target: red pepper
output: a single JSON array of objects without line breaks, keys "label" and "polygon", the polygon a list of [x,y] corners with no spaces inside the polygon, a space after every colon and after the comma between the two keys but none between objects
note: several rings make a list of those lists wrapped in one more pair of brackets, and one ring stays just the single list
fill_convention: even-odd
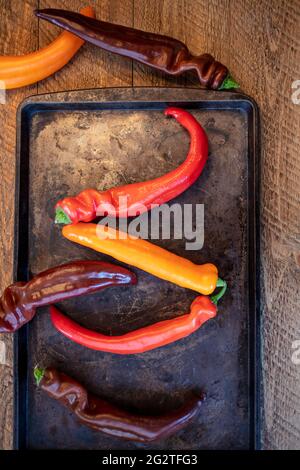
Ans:
[{"label": "red pepper", "polygon": [[140,214],[150,209],[152,205],[160,205],[176,197],[192,185],[200,175],[206,162],[208,155],[208,140],[205,131],[195,118],[185,110],[178,108],[171,107],[165,110],[164,114],[168,116],[173,116],[190,134],[191,139],[189,151],[185,161],[177,168],[165,175],[155,179],[143,182],[117,187],[106,191],[100,192],[94,189],[88,189],[81,192],[75,197],[68,197],[59,201],[56,205],[56,223],[76,223],[80,221],[87,222],[92,221],[96,216],[105,214],[113,216],[122,217],[132,216]]},{"label": "red pepper", "polygon": [[50,307],[51,320],[56,329],[67,337],[75,342],[91,349],[119,354],[131,354],[142,353],[171,343],[187,336],[199,329],[206,321],[216,316],[217,310],[216,304],[219,298],[225,293],[226,287],[226,282],[222,280],[223,284],[221,291],[211,299],[205,296],[199,296],[192,302],[190,313],[172,319],[159,322],[154,324],[128,333],[121,336],[107,336],[97,332],[86,329],[64,315],[59,310],[53,306]]}]

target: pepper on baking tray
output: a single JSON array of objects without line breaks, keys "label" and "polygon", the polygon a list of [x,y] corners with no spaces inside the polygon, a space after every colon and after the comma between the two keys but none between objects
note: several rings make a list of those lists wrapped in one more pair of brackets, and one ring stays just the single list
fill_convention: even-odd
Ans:
[{"label": "pepper on baking tray", "polygon": [[148,241],[100,224],[84,223],[79,223],[72,225],[65,225],[62,230],[63,236],[69,240],[110,256],[122,262],[127,263],[151,274],[159,278],[169,281],[182,287],[190,289],[205,295],[210,295],[216,287],[218,278],[218,271],[216,266],[210,263],[201,265],[197,265],[186,259],[170,252]]},{"label": "pepper on baking tray", "polygon": [[127,57],[170,75],[179,75],[189,70],[196,70],[200,83],[203,87],[217,90],[239,88],[238,84],[231,77],[226,66],[217,61],[209,54],[203,54],[199,56],[194,56],[183,42],[171,37],[139,30],[94,19],[90,19],[71,11],[56,9],[35,10],[37,16],[52,23],[109,52]]},{"label": "pepper on baking tray", "polygon": [[205,394],[194,395],[184,404],[181,407],[169,412],[159,415],[150,416],[131,413],[115,405],[88,392],[84,386],[74,379],[69,376],[50,367],[44,369],[37,367],[34,370],[34,375],[37,385],[51,397],[59,402],[73,413],[80,423],[93,429],[118,438],[141,442],[151,442],[156,440],[165,438],[186,426],[198,413],[201,405],[205,398]]},{"label": "pepper on baking tray", "polygon": [[224,294],[226,290],[226,282],[222,280],[217,285],[222,288],[219,293],[214,295],[211,299],[205,296],[199,296],[193,302],[189,313],[169,320],[165,320],[143,328],[138,329],[120,336],[107,336],[91,330],[86,329],[61,313],[56,307],[50,305],[50,313],[52,322],[55,328],[71,340],[81,345],[91,349],[118,354],[134,354],[141,353],[155,349],[171,343],[190,335],[197,330],[207,321],[216,316],[217,310],[217,302]]},{"label": "pepper on baking tray", "polygon": [[[75,54],[84,43],[85,41],[70,33],[65,31],[50,44],[34,52],[20,56],[0,56],[0,89],[1,87],[1,81],[6,89],[12,89],[21,87],[35,83],[48,77],[56,72],[69,62]],[[94,10],[90,7],[85,7],[80,10],[82,17],[94,17]]]},{"label": "pepper on baking tray", "polygon": [[56,204],[56,223],[76,223],[81,221],[86,222],[92,221],[101,212],[112,216],[125,217],[132,215],[140,214],[150,209],[152,205],[160,205],[176,197],[190,187],[197,179],[200,175],[207,160],[208,154],[208,140],[205,131],[195,118],[189,113],[181,108],[169,107],[163,112],[167,116],[173,116],[189,132],[191,139],[189,151],[185,161],[179,167],[168,173],[160,177],[145,182],[135,183],[114,188],[100,192],[94,189],[88,189],[81,192],[75,197],[68,197],[61,200]]},{"label": "pepper on baking tray", "polygon": [[6,288],[0,299],[0,333],[13,332],[32,319],[36,312],[37,307],[43,306],[66,299],[90,293],[96,292],[111,286],[134,284],[136,283],[136,276],[128,270],[124,268],[100,261],[75,261],[46,270],[40,273],[27,282],[17,282]]}]

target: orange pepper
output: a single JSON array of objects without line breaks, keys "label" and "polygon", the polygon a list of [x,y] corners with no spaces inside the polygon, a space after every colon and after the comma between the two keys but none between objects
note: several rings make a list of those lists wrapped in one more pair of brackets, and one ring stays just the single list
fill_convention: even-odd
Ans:
[{"label": "orange pepper", "polygon": [[205,295],[209,295],[216,289],[218,278],[218,269],[212,264],[197,265],[186,259],[172,253],[162,248],[147,241],[127,234],[99,224],[83,223],[63,226],[62,232],[63,236],[70,240],[110,256],[122,262],[127,263],[160,278],[189,289],[196,291]]},{"label": "orange pepper", "polygon": [[[34,52],[21,56],[4,56],[0,57],[0,80],[4,82],[3,88],[12,89],[30,85],[48,77],[60,69],[68,63],[85,41],[66,31],[61,34],[51,43],[47,46]],[[80,13],[89,17],[95,17],[94,11],[91,6],[80,9]]]}]

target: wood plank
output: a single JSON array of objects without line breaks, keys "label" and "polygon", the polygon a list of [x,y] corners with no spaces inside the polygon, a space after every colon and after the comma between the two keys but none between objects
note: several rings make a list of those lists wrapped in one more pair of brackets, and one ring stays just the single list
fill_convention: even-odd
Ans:
[{"label": "wood plank", "polygon": [[[38,93],[88,88],[120,86],[132,86],[132,64],[131,60],[124,60],[112,54],[110,54],[90,44],[85,44],[81,49],[65,67],[53,76],[43,81],[38,84]],[[128,26],[132,26],[133,8],[133,0],[124,0],[120,2],[116,0],[98,0],[89,3],[95,8],[96,17],[103,20],[122,24]],[[78,0],[40,0],[39,4],[39,8],[59,8],[77,11],[84,5],[89,4]],[[58,33],[59,29],[42,20],[39,20],[39,42],[40,46],[44,46],[54,38]]]},{"label": "wood plank", "polygon": [[[0,258],[2,267],[0,271],[0,292],[12,282],[13,264],[14,203],[15,170],[16,109],[19,103],[27,96],[36,93],[37,87],[33,85],[19,90],[11,90],[6,92],[6,104],[0,104],[0,121],[2,128],[0,135],[0,146],[1,150],[0,167],[1,182],[0,189]],[[28,0],[24,3],[17,0],[0,0],[0,55],[15,55],[24,54],[34,50],[38,47],[37,34],[38,22],[32,13],[38,4],[38,0]],[[1,335],[1,342],[0,389],[1,402],[0,413],[0,449],[8,449],[12,447],[13,411],[13,372],[12,368],[13,360],[12,335]]]},{"label": "wood plank", "polygon": [[231,12],[230,47],[232,54],[230,65],[242,88],[258,102],[261,111],[262,125],[262,164],[261,225],[262,244],[261,249],[261,271],[263,334],[263,381],[265,409],[264,414],[263,444],[266,449],[294,449],[300,447],[300,367],[292,362],[292,342],[300,338],[299,300],[300,288],[299,254],[300,250],[299,229],[299,178],[300,174],[299,143],[300,115],[298,106],[293,103],[291,98],[293,81],[300,77],[300,61],[299,32],[300,2],[290,0],[274,2],[259,1],[253,9],[253,2],[236,0],[230,4]]}]

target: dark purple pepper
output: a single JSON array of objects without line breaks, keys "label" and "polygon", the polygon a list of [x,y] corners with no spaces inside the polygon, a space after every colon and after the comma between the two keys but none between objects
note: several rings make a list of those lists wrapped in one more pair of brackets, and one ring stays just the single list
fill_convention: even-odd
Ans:
[{"label": "dark purple pepper", "polygon": [[238,84],[229,75],[227,67],[214,59],[209,53],[196,56],[192,54],[184,43],[171,37],[143,31],[90,18],[72,11],[56,9],[35,10],[35,15],[52,23],[109,52],[124,56],[171,75],[179,75],[189,70],[196,70],[201,86],[212,89],[228,89],[237,88]]},{"label": "dark purple pepper", "polygon": [[74,261],[69,263],[49,269],[37,275],[27,282],[17,282],[6,288],[0,300],[0,333],[5,332],[13,332],[32,319],[38,307],[58,302],[70,298],[99,291],[107,287],[119,285],[136,284],[136,276],[127,269],[108,263],[100,261]]},{"label": "dark purple pepper", "polygon": [[34,374],[37,384],[52,398],[56,400],[73,412],[80,423],[96,430],[112,436],[124,439],[142,442],[149,442],[164,438],[176,432],[187,425],[198,413],[200,406],[205,398],[204,395],[194,396],[181,407],[173,411],[155,416],[133,414],[89,393],[80,383],[67,375],[52,368],[41,369],[35,367]]}]

